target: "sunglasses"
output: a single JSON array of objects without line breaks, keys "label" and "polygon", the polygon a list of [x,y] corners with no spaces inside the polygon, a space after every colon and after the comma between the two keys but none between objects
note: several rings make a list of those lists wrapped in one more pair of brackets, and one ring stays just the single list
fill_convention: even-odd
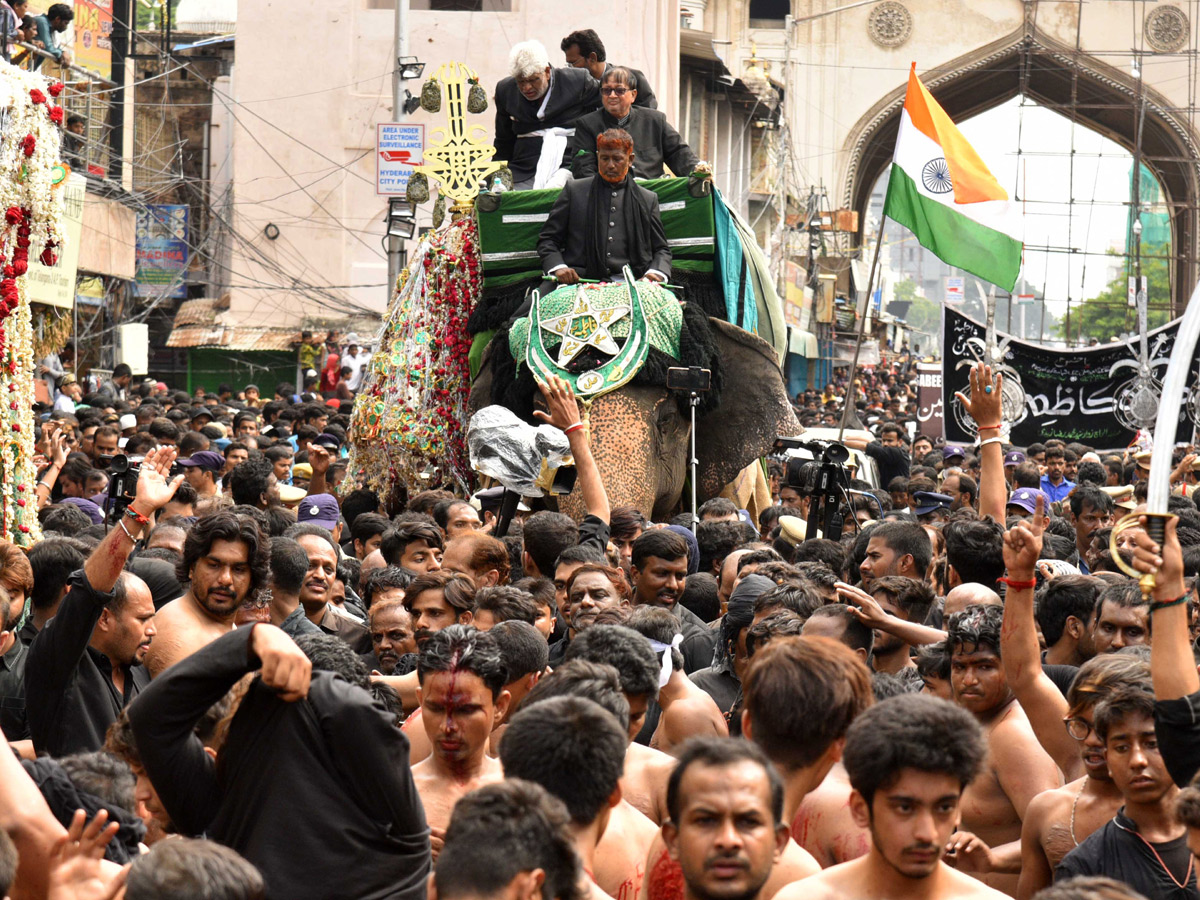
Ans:
[{"label": "sunglasses", "polygon": [[601,93],[605,95],[614,95],[621,96],[628,93],[629,89],[624,87],[601,87]]}]

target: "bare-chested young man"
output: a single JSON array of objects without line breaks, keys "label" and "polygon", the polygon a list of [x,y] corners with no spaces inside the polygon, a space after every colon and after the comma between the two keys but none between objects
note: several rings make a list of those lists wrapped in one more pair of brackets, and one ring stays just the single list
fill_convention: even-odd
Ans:
[{"label": "bare-chested young man", "polygon": [[685,673],[683,655],[676,647],[681,639],[678,623],[670,613],[658,607],[638,606],[630,617],[628,626],[648,638],[656,652],[662,654],[662,669],[659,679],[658,702],[662,711],[656,728],[650,739],[650,747],[672,755],[688,739],[694,737],[728,737],[728,726],[718,706],[708,693],[693,683]]},{"label": "bare-chested young man", "polygon": [[621,784],[623,797],[657,826],[666,820],[666,783],[675,764],[674,758],[660,751],[634,742],[634,738],[643,727],[650,702],[657,697],[660,663],[647,638],[627,627],[613,625],[593,626],[578,633],[567,649],[566,661],[578,659],[610,665],[617,670],[622,691],[630,707],[628,745]]},{"label": "bare-chested young man", "polygon": [[947,644],[951,654],[951,685],[955,703],[972,714],[982,726],[987,740],[987,757],[978,777],[967,787],[962,800],[962,830],[953,836],[946,851],[959,868],[976,873],[987,883],[1010,895],[1015,895],[1020,867],[1020,840],[1026,809],[1037,794],[1063,785],[1058,767],[1039,743],[1024,712],[1009,687],[1001,659],[1001,626],[1004,609],[996,606],[970,606],[949,619]]},{"label": "bare-chested young man", "polygon": [[917,900],[1003,899],[1003,894],[942,862],[944,849],[960,821],[965,787],[975,779],[983,763],[985,748],[980,728],[973,718],[946,701],[924,694],[908,694],[886,700],[861,715],[850,728],[845,743],[844,762],[853,788],[852,805],[856,822],[871,832],[871,849],[865,856],[833,867],[784,888],[775,896],[780,900]]},{"label": "bare-chested young man", "polygon": [[1003,667],[1009,685],[1025,713],[1037,739],[1069,781],[1064,787],[1045,791],[1031,800],[1023,817],[1018,898],[1029,898],[1052,882],[1055,867],[1071,851],[1115,815],[1123,800],[1109,773],[1104,754],[1104,745],[1092,726],[1095,703],[1114,690],[1146,677],[1148,664],[1130,656],[1109,654],[1093,657],[1079,671],[1066,697],[1044,672],[1034,613],[1035,566],[1041,554],[1045,524],[1044,500],[1039,498],[1034,516],[1017,524],[1005,534],[1003,553],[1010,583],[1006,596],[1001,637]]},{"label": "bare-chested young man", "polygon": [[[745,703],[742,719],[742,734],[759,746],[780,772],[784,785],[784,822],[794,821],[804,796],[821,783],[841,754],[846,730],[855,716],[873,702],[868,669],[848,647],[824,637],[779,637],[754,654],[743,680]],[[678,863],[671,859],[661,838],[651,848],[641,900],[682,900]],[[767,900],[785,885],[820,871],[820,864],[794,840],[787,841],[760,896]]]},{"label": "bare-chested young man", "polygon": [[[594,880],[604,892],[617,900],[636,900],[644,878],[646,853],[659,831],[656,825],[623,797],[620,802],[611,807],[608,821],[594,853],[595,864],[591,871]],[[619,674],[613,666],[574,658],[537,682],[521,705],[521,711],[554,697],[581,697],[592,701],[612,714],[629,734],[629,706],[623,692]],[[625,759],[628,766],[629,752],[626,748]]]},{"label": "bare-chested young man", "polygon": [[610,897],[596,882],[597,846],[608,825],[612,808],[620,802],[620,777],[623,765],[626,736],[621,724],[611,713],[593,701],[580,696],[558,696],[535,703],[527,701],[509,722],[500,745],[500,757],[506,777],[522,779],[540,784],[566,804],[571,820],[571,831],[584,868],[590,900],[603,900]]},{"label": "bare-chested young man", "polygon": [[469,626],[455,625],[430,635],[422,646],[417,669],[420,685],[421,721],[433,753],[411,769],[431,831],[432,851],[436,860],[454,806],[460,797],[480,786],[504,778],[500,764],[487,754],[488,740],[493,728],[507,712],[510,696],[504,689],[505,672],[496,639]]},{"label": "bare-chested young man", "polygon": [[189,584],[185,594],[163,606],[156,615],[157,634],[147,653],[145,663],[153,678],[171,665],[232,630],[239,607],[268,581],[270,561],[270,542],[253,519],[224,509],[201,518],[186,536],[178,575]]}]

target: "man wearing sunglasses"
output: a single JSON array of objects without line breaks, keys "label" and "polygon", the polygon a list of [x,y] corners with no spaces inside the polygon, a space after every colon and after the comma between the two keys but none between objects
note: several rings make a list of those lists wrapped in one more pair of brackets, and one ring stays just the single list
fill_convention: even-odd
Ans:
[{"label": "man wearing sunglasses", "polygon": [[661,111],[635,105],[638,95],[638,78],[631,69],[617,66],[604,71],[600,86],[602,108],[581,117],[577,122],[569,154],[573,176],[578,179],[594,175],[598,169],[596,143],[598,135],[611,128],[620,128],[632,137],[634,146],[633,175],[638,178],[653,179],[664,177],[664,163],[677,176],[687,177],[702,164]]}]

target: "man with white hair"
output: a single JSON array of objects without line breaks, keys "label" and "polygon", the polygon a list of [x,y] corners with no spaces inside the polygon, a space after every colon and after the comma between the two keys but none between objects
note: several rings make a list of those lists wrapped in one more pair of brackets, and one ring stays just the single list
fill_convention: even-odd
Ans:
[{"label": "man with white hair", "polygon": [[497,84],[494,100],[496,109],[495,142],[497,159],[506,160],[513,175],[515,189],[521,190],[561,187],[570,177],[566,158],[576,119],[599,105],[599,85],[587,68],[551,68],[546,48],[535,39],[514,45],[509,56],[510,75]]}]

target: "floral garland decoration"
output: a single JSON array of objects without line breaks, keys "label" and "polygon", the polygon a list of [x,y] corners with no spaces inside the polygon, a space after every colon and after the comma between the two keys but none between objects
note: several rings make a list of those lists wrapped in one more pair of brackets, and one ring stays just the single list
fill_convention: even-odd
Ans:
[{"label": "floral garland decoration", "polygon": [[473,341],[465,326],[483,291],[477,224],[472,216],[462,216],[425,236],[400,280],[386,316],[379,351],[373,356],[354,408],[349,466],[360,482],[387,497],[398,484],[414,492],[450,482],[469,488],[472,474],[464,441],[470,378],[468,357]]},{"label": "floral garland decoration", "polygon": [[62,193],[55,189],[55,170],[59,163],[63,109],[55,103],[64,85],[0,61],[0,109],[4,110],[6,125],[0,141],[0,358],[0,456],[0,537],[26,547],[40,538],[35,492],[37,473],[34,457],[35,421],[32,412],[35,358],[32,335],[32,312],[24,289],[31,251],[46,266],[55,265],[61,237]]}]

